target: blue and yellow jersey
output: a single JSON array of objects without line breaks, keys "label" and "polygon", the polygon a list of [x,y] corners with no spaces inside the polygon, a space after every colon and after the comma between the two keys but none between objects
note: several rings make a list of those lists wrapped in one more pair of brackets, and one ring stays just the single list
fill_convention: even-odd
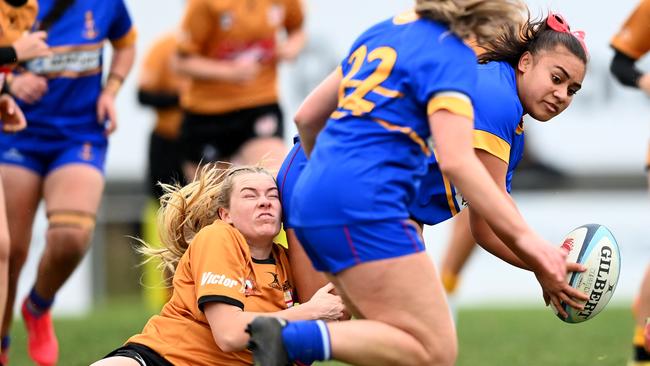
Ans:
[{"label": "blue and yellow jersey", "polygon": [[[91,134],[103,131],[103,126],[97,123],[96,103],[102,88],[103,45],[106,40],[110,40],[114,48],[126,47],[135,44],[135,34],[130,17],[123,0],[85,0],[75,2],[48,30],[47,42],[53,50],[53,56],[32,60],[26,64],[26,69],[33,73],[44,76],[48,79],[48,91],[39,102],[34,104],[20,103],[32,130],[56,131],[74,137],[85,132]],[[39,11],[35,28],[38,28],[44,16],[50,12],[56,0],[39,0]]]},{"label": "blue and yellow jersey", "polygon": [[292,226],[322,226],[408,217],[407,204],[415,193],[415,183],[424,172],[424,158],[430,153],[426,143],[430,135],[428,116],[438,110],[445,109],[469,118],[473,117],[472,99],[476,80],[476,59],[472,50],[442,24],[428,19],[421,19],[411,12],[384,21],[370,28],[355,41],[348,55],[341,64],[342,79],[339,90],[338,106],[319,135],[311,159],[297,183],[292,205],[293,213],[289,219]]},{"label": "blue and yellow jersey", "polygon": [[[478,65],[478,77],[475,104],[474,147],[485,151],[504,161],[508,166],[506,181],[506,189],[510,192],[513,173],[523,154],[524,141],[523,118],[523,107],[519,99],[515,79],[514,69],[508,64],[504,62],[492,62],[482,65]],[[410,208],[412,217],[421,222],[431,225],[447,220],[459,212],[466,204],[462,196],[439,169],[434,153],[427,162],[427,173],[421,181],[417,196]]]}]

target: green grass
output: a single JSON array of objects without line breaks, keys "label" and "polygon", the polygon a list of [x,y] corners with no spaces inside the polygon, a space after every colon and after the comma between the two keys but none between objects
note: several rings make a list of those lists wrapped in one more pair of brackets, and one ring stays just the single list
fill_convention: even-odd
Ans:
[{"label": "green grass", "polygon": [[[586,366],[624,365],[630,353],[630,342],[633,323],[628,307],[611,307],[593,319],[583,324],[566,324],[554,317],[550,310],[542,308],[484,309],[461,309],[459,316],[459,337],[460,347],[459,366]],[[75,366],[88,365],[120,345],[130,336],[140,331],[150,315],[137,301],[117,301],[105,306],[99,306],[90,314],[82,318],[58,318],[55,323],[60,342],[61,356],[60,366]],[[12,330],[11,365],[21,366],[32,364],[26,355],[25,343],[26,338],[22,323],[18,319]],[[333,366],[342,364],[330,362],[321,365]]]}]

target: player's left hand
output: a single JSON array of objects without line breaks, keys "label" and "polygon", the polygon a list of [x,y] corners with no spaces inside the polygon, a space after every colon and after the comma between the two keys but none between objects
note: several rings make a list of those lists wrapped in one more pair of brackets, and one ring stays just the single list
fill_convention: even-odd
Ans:
[{"label": "player's left hand", "polygon": [[27,124],[24,114],[13,98],[7,94],[2,94],[0,97],[0,119],[2,122],[2,128],[4,132],[16,132],[25,128]]},{"label": "player's left hand", "polygon": [[115,96],[111,93],[107,91],[103,91],[98,99],[97,104],[97,116],[99,124],[105,125],[105,135],[107,136],[111,134],[116,130],[117,126],[117,116],[115,106]]}]

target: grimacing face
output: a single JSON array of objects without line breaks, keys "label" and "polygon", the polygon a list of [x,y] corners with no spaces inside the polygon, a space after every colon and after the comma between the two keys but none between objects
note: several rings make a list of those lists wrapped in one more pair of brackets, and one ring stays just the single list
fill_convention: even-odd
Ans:
[{"label": "grimacing face", "polygon": [[575,94],[581,87],[586,71],[586,65],[565,47],[558,44],[553,50],[541,50],[536,56],[527,51],[520,59],[518,66],[518,77],[517,84],[519,96],[525,111],[533,118],[540,121],[547,121],[564,111],[570,104]]},{"label": "grimacing face", "polygon": [[222,210],[221,219],[237,228],[249,242],[259,243],[267,240],[271,241],[280,231],[281,215],[281,207],[277,185],[270,175],[262,173],[246,173],[234,177],[233,188],[230,199],[230,208]]}]

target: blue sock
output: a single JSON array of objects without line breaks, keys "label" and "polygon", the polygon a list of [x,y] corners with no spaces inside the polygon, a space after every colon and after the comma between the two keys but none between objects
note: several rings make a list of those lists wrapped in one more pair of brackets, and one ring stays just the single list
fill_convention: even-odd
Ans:
[{"label": "blue sock", "polygon": [[54,301],[54,298],[50,299],[46,299],[41,296],[37,293],[33,287],[28,297],[27,308],[32,314],[37,316],[42,314],[49,310],[52,305]]},{"label": "blue sock", "polygon": [[290,359],[301,363],[310,364],[316,361],[322,361],[330,359],[331,355],[331,349],[329,332],[324,321],[319,320],[315,321],[300,321],[290,322],[282,330],[282,335],[285,347]]},{"label": "blue sock", "polygon": [[8,335],[1,337],[0,346],[0,350],[4,351],[5,350],[9,348],[11,341],[10,336]]}]

